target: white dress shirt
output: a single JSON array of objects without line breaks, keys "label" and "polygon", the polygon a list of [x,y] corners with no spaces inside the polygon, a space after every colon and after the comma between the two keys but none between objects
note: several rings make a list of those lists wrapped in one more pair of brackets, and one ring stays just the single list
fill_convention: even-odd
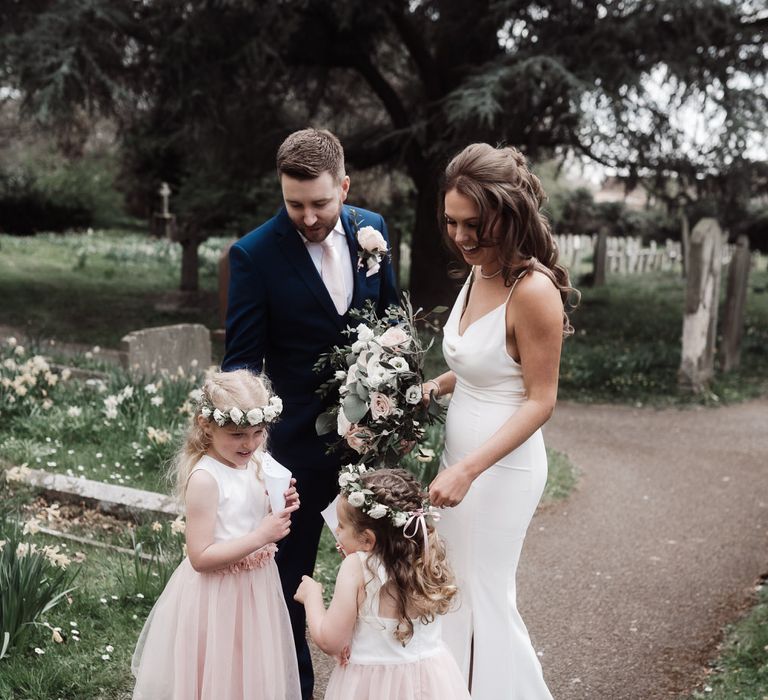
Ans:
[{"label": "white dress shirt", "polygon": [[[354,276],[353,267],[346,235],[343,229],[340,218],[339,218],[329,236],[336,236],[334,243],[334,247],[339,255],[344,273],[343,282],[346,294],[347,308],[351,305],[354,289]],[[309,241],[304,235],[299,232],[318,273],[322,278],[322,269],[323,249],[321,244]]]}]

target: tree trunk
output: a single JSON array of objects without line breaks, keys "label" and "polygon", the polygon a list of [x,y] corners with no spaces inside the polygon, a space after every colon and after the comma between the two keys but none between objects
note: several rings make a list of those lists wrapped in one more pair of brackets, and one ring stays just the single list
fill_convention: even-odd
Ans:
[{"label": "tree trunk", "polygon": [[449,278],[448,271],[451,256],[442,238],[442,234],[437,222],[437,202],[439,187],[439,175],[429,171],[420,181],[416,181],[417,195],[415,228],[412,235],[411,254],[411,265],[409,286],[414,307],[422,307],[428,311],[438,305],[451,305],[456,293],[456,284]]}]

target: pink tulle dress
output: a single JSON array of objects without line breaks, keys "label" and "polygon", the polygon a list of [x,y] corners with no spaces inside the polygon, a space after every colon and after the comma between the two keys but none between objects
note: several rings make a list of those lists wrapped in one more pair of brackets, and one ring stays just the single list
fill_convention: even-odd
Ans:
[{"label": "pink tulle dress", "polygon": [[[136,679],[133,700],[297,700],[301,698],[296,657],[289,619],[274,558],[275,544],[270,544],[252,553],[245,558],[220,570],[202,573],[195,571],[186,557],[174,573],[143,626],[132,661],[132,670]],[[224,541],[241,536],[255,529],[267,512],[268,498],[254,464],[238,471],[205,455],[192,471],[204,470],[215,479],[218,487],[218,506],[214,541]]]},{"label": "pink tulle dress", "polygon": [[349,663],[345,666],[337,665],[330,677],[324,700],[462,700],[470,700],[466,684],[454,659],[441,640],[441,621],[439,617],[427,625],[413,619],[414,635],[404,647],[394,636],[397,620],[390,618],[382,618],[378,616],[380,591],[387,578],[385,570],[378,558],[374,558],[367,564],[368,553],[357,552],[363,566],[366,585],[366,597],[360,608],[350,649]]}]

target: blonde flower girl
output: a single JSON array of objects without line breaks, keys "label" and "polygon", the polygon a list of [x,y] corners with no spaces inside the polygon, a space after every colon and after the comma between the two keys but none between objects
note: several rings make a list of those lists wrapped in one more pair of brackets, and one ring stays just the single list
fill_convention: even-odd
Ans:
[{"label": "blonde flower girl", "polygon": [[274,558],[275,544],[289,533],[291,513],[300,506],[294,486],[285,492],[286,506],[282,512],[271,513],[260,471],[260,459],[266,437],[266,425],[277,417],[283,407],[278,397],[271,396],[265,380],[245,370],[216,374],[206,380],[184,444],[174,462],[175,479],[186,506],[186,541],[188,555],[173,574],[146,621],[133,656],[132,670],[136,678],[134,700],[242,700],[249,697],[267,700],[300,699],[296,657],[288,615]]},{"label": "blonde flower girl", "polygon": [[327,611],[322,603],[322,585],[305,575],[294,598],[305,605],[310,634],[320,649],[341,659],[330,677],[325,700],[466,700],[469,695],[457,664],[441,640],[441,617],[449,608],[456,592],[452,574],[446,562],[444,549],[430,521],[435,517],[416,478],[402,469],[368,470],[349,464],[340,474],[341,496],[337,506],[339,543],[346,556],[340,568],[333,598]]}]

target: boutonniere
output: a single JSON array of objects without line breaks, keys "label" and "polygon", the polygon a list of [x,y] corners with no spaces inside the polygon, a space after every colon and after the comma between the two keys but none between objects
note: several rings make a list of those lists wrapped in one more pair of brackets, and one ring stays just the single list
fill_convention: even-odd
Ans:
[{"label": "boutonniere", "polygon": [[387,243],[381,232],[371,226],[361,227],[355,210],[351,208],[350,213],[353,227],[358,247],[358,269],[366,268],[366,277],[370,277],[379,271],[381,262],[389,255]]}]

